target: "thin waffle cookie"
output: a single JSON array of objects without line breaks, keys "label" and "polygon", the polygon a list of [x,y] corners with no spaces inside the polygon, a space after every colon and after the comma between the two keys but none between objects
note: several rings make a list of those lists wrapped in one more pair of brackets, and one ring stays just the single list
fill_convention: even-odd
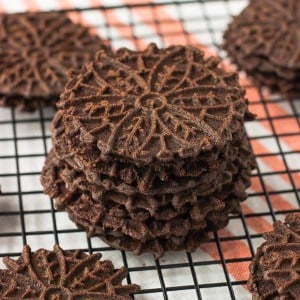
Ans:
[{"label": "thin waffle cookie", "polygon": [[87,62],[92,60],[99,49],[108,49],[103,43],[100,38],[95,35],[90,34],[88,29],[79,24],[75,24],[63,13],[24,13],[20,14],[0,14],[0,105],[7,106],[14,106],[22,110],[30,111],[43,106],[55,105],[67,81],[67,71],[70,69],[78,69]]},{"label": "thin waffle cookie", "polygon": [[67,128],[80,129],[79,140],[92,146],[96,144],[98,151],[97,155],[105,162],[113,157],[122,158],[140,165],[148,165],[153,162],[166,162],[173,161],[177,158],[183,159],[197,156],[201,152],[219,149],[232,140],[233,135],[240,129],[247,113],[247,103],[244,97],[245,92],[238,83],[238,79],[236,73],[228,73],[219,67],[219,60],[213,58],[205,59],[203,52],[194,47],[174,46],[164,49],[159,49],[152,43],[145,51],[136,52],[123,48],[113,55],[103,52],[99,52],[95,61],[86,65],[78,74],[73,74],[57,106],[63,111],[63,120]]},{"label": "thin waffle cookie", "polygon": [[264,234],[265,241],[258,249],[255,257],[250,267],[250,278],[248,282],[250,290],[253,294],[253,299],[260,300],[278,299],[295,300],[300,299],[300,213],[295,213],[286,215],[285,223],[278,221],[274,223],[274,231]]},{"label": "thin waffle cookie", "polygon": [[87,64],[78,72],[73,72],[58,105],[58,110],[52,124],[52,135],[53,149],[49,154],[42,172],[41,181],[45,192],[54,198],[56,207],[67,211],[71,219],[91,236],[98,236],[115,248],[132,251],[137,254],[151,252],[160,258],[166,251],[185,249],[192,252],[207,238],[208,232],[222,228],[227,224],[230,213],[239,212],[239,203],[247,198],[246,189],[250,184],[250,172],[256,165],[243,127],[244,121],[253,118],[235,73],[228,73],[218,66],[219,61],[214,58],[204,58],[204,53],[197,48],[180,46],[159,49],[152,43],[144,51],[136,52],[123,48],[115,53],[100,51],[93,62]]},{"label": "thin waffle cookie", "polygon": [[240,69],[247,71],[259,84],[268,86],[273,89],[279,91],[288,96],[293,96],[299,94],[300,86],[300,4],[299,0],[279,0],[275,1],[269,0],[263,1],[257,0],[253,0],[239,16],[235,17],[224,35],[224,47],[228,52]]},{"label": "thin waffle cookie", "polygon": [[0,270],[0,296],[2,300],[19,300],[23,299],[40,300],[52,299],[63,300],[69,299],[78,300],[99,300],[103,299],[118,300],[129,300],[133,298],[129,295],[139,291],[139,286],[133,284],[127,285],[122,285],[123,279],[127,276],[127,272],[124,267],[116,271],[111,261],[105,260],[100,261],[101,255],[100,253],[88,255],[79,250],[73,251],[65,251],[56,245],[53,251],[42,249],[32,252],[29,246],[25,245],[23,249],[21,256],[16,260],[6,257],[4,263],[7,269]]}]

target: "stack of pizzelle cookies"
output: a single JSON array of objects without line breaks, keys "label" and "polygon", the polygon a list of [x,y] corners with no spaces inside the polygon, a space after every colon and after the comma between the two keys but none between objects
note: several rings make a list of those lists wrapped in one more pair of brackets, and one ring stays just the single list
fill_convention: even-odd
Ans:
[{"label": "stack of pizzelle cookies", "polygon": [[286,1],[287,0],[267,1],[253,0],[233,21],[229,26],[224,35],[224,47],[233,61],[240,69],[245,71],[261,86],[266,86],[290,98],[300,95],[300,1],[296,0]]},{"label": "stack of pizzelle cookies", "polygon": [[57,208],[66,210],[73,221],[92,236],[98,236],[115,248],[133,251],[137,254],[151,252],[160,257],[167,251],[184,249],[192,252],[207,238],[208,232],[223,228],[228,222],[229,214],[238,211],[240,202],[247,198],[245,191],[250,184],[250,174],[255,164],[243,126],[245,121],[254,118],[249,112],[244,90],[239,86],[237,74],[227,72],[218,66],[220,62],[215,58],[205,58],[202,50],[189,46],[173,46],[160,50],[152,43],[143,51],[136,52],[123,48],[114,53],[100,51],[94,61],[85,65],[80,72],[73,72],[58,105],[58,111],[52,124],[52,135],[53,147],[45,163],[41,179],[45,192],[55,199]]}]

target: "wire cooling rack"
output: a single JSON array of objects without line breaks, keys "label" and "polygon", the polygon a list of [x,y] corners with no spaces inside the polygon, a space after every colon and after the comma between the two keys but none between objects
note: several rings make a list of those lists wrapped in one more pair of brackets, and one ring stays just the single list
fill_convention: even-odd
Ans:
[{"label": "wire cooling rack", "polygon": [[[83,231],[77,229],[64,212],[56,211],[51,200],[42,193],[39,177],[45,156],[51,147],[49,126],[54,112],[50,109],[41,109],[32,114],[19,112],[13,109],[0,108],[0,182],[3,192],[0,198],[0,256],[19,256],[23,244],[29,243],[33,250],[43,247],[50,249],[56,242],[66,249],[80,248],[90,252],[101,251],[105,259],[112,259],[117,268],[124,264],[129,270],[128,281],[140,284],[142,289],[135,299],[251,299],[250,295],[246,289],[246,282],[248,275],[248,266],[257,246],[262,243],[262,232],[270,230],[274,220],[283,218],[286,213],[299,210],[300,202],[300,134],[299,130],[300,108],[300,100],[288,101],[277,95],[269,95],[268,91],[255,89],[242,73],[241,80],[247,91],[250,102],[250,110],[258,115],[257,120],[246,125],[250,140],[256,155],[258,167],[252,178],[253,185],[249,190],[249,198],[243,205],[243,213],[231,216],[231,222],[225,229],[211,235],[211,240],[194,253],[190,254],[185,252],[169,253],[160,260],[155,260],[151,254],[138,257],[109,247],[98,238],[87,238]],[[82,22],[111,42],[114,47],[144,48],[148,42],[155,42],[162,46],[173,44],[192,44],[202,48],[208,53],[225,57],[220,48],[223,32],[232,15],[238,14],[248,2],[239,0],[211,1],[158,1],[151,3],[144,1],[101,1],[95,0],[75,1],[28,1],[24,0],[12,1],[1,0],[0,9],[10,12],[18,10],[66,10],[75,21]],[[224,64],[226,68],[231,68],[225,59]],[[13,2],[23,5],[13,6]]]}]

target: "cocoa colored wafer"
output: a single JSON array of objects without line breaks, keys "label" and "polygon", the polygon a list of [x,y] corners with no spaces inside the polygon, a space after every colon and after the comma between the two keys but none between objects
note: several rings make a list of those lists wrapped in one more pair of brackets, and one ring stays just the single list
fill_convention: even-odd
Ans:
[{"label": "cocoa colored wafer", "polygon": [[39,12],[35,13],[9,14],[0,14],[0,105],[7,106],[13,106],[22,110],[31,111],[43,106],[54,106],[64,88],[67,81],[67,73],[69,69],[79,69],[84,64],[92,60],[99,49],[109,50],[100,38],[90,33],[88,29],[82,25],[73,23],[65,13],[54,13]]},{"label": "cocoa colored wafer", "polygon": [[14,300],[27,299],[38,300],[53,299],[96,300],[100,299],[123,300],[128,300],[132,299],[131,295],[139,290],[139,286],[134,284],[126,285],[121,284],[123,280],[127,275],[127,271],[124,267],[116,271],[111,261],[107,260],[100,260],[101,254],[99,253],[88,255],[79,250],[71,251],[64,251],[57,244],[52,251],[42,249],[32,252],[29,246],[25,245],[19,259],[15,260],[8,257],[4,258],[5,269],[0,270],[0,296],[2,300]]}]

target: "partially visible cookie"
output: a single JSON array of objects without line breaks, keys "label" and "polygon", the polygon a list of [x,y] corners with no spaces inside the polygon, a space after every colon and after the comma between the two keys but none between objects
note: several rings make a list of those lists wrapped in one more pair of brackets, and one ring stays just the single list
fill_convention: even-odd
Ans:
[{"label": "partially visible cookie", "polygon": [[240,69],[245,71],[254,78],[259,85],[267,86],[274,90],[278,90],[283,94],[292,97],[300,94],[300,1],[296,0],[292,0],[288,1],[284,0],[267,0],[263,1],[259,0],[252,0],[248,6],[243,10],[241,14],[234,18],[224,35],[224,47],[233,61]]},{"label": "partially visible cookie", "polygon": [[7,257],[3,259],[7,269],[0,270],[0,298],[3,300],[19,300],[23,299],[40,300],[52,299],[63,300],[69,299],[76,300],[97,300],[101,299],[122,300],[128,300],[132,299],[130,295],[138,291],[140,287],[134,284],[126,285],[122,285],[122,281],[126,277],[127,273],[125,267],[115,271],[112,262],[107,260],[101,261],[101,254],[96,254],[88,255],[79,250],[73,251],[65,251],[56,245],[53,251],[42,249],[32,252],[29,246],[24,246],[21,256],[16,260]]},{"label": "partially visible cookie", "polygon": [[4,14],[0,14],[0,105],[5,106],[14,106],[22,110],[31,111],[43,106],[54,105],[59,98],[60,93],[63,91],[67,78],[67,71],[70,69],[79,69],[84,64],[94,58],[96,52],[100,49],[108,49],[100,38],[91,34],[87,28],[79,24],[75,24],[69,19],[65,13],[40,13]]},{"label": "partially visible cookie", "polygon": [[250,267],[250,278],[248,282],[249,289],[253,295],[253,299],[258,300],[269,300],[273,299],[292,300],[296,300],[300,299],[300,213],[287,214],[284,224],[280,221],[275,222],[273,231],[265,234],[264,237],[266,240],[258,249],[255,257]]}]

